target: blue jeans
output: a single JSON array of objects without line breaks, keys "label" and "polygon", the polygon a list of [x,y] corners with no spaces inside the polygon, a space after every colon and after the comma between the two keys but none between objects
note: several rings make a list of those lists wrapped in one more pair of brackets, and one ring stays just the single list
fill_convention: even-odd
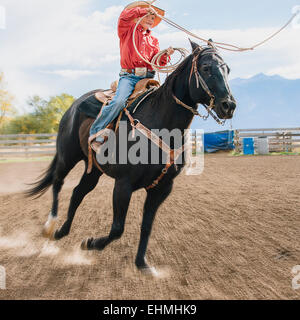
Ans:
[{"label": "blue jeans", "polygon": [[[100,117],[96,119],[91,127],[90,131],[90,135],[96,134],[98,132],[103,129],[118,116],[121,111],[125,106],[127,100],[132,93],[138,81],[139,81],[147,77],[140,77],[133,74],[130,74],[126,72],[121,72],[118,86],[114,97],[110,103],[102,108],[102,111]],[[103,143],[103,139],[100,135],[96,140]]]}]

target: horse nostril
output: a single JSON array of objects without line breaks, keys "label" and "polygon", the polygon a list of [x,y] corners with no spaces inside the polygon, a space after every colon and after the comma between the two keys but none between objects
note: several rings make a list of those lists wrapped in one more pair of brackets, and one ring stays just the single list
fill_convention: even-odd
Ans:
[{"label": "horse nostril", "polygon": [[227,102],[223,102],[222,105],[225,111],[228,111],[230,107],[228,103]]},{"label": "horse nostril", "polygon": [[232,118],[233,115],[235,110],[236,106],[235,102],[230,100],[225,100],[227,101],[223,101],[221,104],[223,111],[224,114],[225,112],[226,117],[231,118]]},{"label": "horse nostril", "polygon": [[231,106],[232,114],[236,108],[236,103],[234,102],[231,103]]}]

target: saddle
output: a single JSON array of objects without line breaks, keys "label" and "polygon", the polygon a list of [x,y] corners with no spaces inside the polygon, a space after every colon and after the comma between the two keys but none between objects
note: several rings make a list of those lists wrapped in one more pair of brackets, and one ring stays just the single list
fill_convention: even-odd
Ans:
[{"label": "saddle", "polygon": [[[141,80],[137,83],[133,92],[130,96],[127,101],[127,107],[131,105],[135,100],[145,92],[154,87],[158,88],[160,85],[158,81],[151,79],[146,78]],[[95,98],[104,105],[108,104],[113,98],[115,96],[118,84],[118,81],[114,81],[111,85],[111,89],[103,91],[99,91],[95,93]]]},{"label": "saddle", "polygon": [[[124,106],[125,110],[133,104],[139,97],[143,98],[142,96],[152,89],[156,89],[160,87],[159,81],[147,78],[139,81],[136,85],[134,90],[130,96],[127,101],[127,105]],[[97,166],[97,161],[93,160],[93,154],[92,149],[96,152],[100,149],[101,145],[100,143],[93,140],[100,135],[103,130],[100,131],[92,136],[88,137],[88,149],[84,148],[84,145],[81,140],[82,149],[88,154],[88,166],[87,173],[91,173],[93,161]],[[109,103],[113,98],[115,96],[118,84],[118,81],[115,81],[111,84],[111,88],[108,90],[95,92],[94,96],[98,101],[102,103],[102,107],[100,111],[100,115],[103,107]],[[114,129],[114,131],[117,131],[123,112],[121,111],[116,121],[111,122],[105,129]],[[87,135],[83,132],[87,132],[86,128],[89,128],[94,120],[87,122],[82,130],[83,130],[80,134],[81,137],[85,137]],[[106,141],[107,137],[104,137],[104,141]]]}]

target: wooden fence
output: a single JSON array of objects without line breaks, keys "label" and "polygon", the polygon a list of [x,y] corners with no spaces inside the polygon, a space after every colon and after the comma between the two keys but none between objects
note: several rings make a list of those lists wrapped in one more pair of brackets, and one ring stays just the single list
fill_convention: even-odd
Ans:
[{"label": "wooden fence", "polygon": [[235,130],[234,140],[235,150],[237,153],[241,153],[243,149],[243,138],[254,138],[254,145],[257,146],[257,138],[264,137],[268,138],[269,150],[271,152],[292,152],[300,148],[300,127],[298,128],[278,128],[256,129],[241,129]]},{"label": "wooden fence", "polygon": [[42,155],[51,155],[55,154],[56,146],[56,140],[57,134],[14,134],[10,135],[0,135],[0,157],[19,156]]}]

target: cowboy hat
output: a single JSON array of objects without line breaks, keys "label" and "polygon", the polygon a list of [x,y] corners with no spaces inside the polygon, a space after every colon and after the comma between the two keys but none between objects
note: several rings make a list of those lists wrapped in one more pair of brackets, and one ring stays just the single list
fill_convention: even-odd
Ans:
[{"label": "cowboy hat", "polygon": [[[131,3],[124,8],[124,10],[126,9],[130,9],[136,7],[145,8],[149,8],[149,3],[146,1],[136,1]],[[165,11],[157,7],[153,6],[151,6],[159,15],[163,16],[165,15]],[[155,16],[154,25],[153,23],[153,28],[157,26],[161,21],[161,20],[162,19],[157,16]]]}]

